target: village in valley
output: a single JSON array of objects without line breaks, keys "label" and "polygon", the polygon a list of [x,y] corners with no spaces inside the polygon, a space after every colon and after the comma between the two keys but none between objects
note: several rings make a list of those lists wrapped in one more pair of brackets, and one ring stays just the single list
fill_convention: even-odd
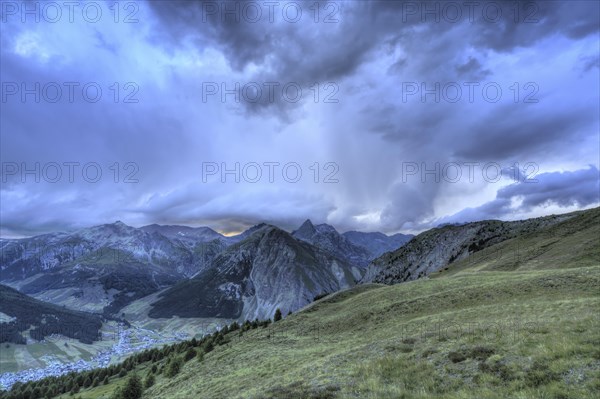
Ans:
[{"label": "village in valley", "polygon": [[[107,349],[101,350],[87,360],[66,361],[59,359],[56,355],[46,354],[38,359],[46,367],[33,368],[15,372],[1,372],[0,377],[0,389],[10,390],[13,385],[18,382],[36,381],[47,377],[64,375],[73,372],[78,372],[105,367],[124,360],[128,355],[148,349],[192,338],[187,333],[179,332],[174,332],[170,334],[160,333],[135,326],[127,327],[123,324],[111,325],[109,330],[102,332],[103,341],[114,341],[114,344]],[[38,343],[42,345],[49,345],[55,340],[64,340],[64,337],[56,336],[50,336]],[[64,346],[70,345],[65,341]]]}]

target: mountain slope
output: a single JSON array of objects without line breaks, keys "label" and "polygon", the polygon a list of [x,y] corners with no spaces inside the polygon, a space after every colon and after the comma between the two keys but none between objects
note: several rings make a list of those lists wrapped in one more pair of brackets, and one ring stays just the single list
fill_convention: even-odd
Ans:
[{"label": "mountain slope", "polygon": [[[172,378],[157,372],[155,385],[144,392],[143,398],[305,398],[440,398],[446,399],[523,397],[528,398],[595,398],[600,387],[600,332],[597,315],[600,311],[600,259],[598,209],[570,215],[561,222],[536,221],[515,237],[488,246],[473,257],[459,260],[428,278],[395,285],[363,284],[328,296],[265,328],[224,334],[226,343],[203,355],[202,362],[195,359],[185,363],[181,371]],[[138,373],[149,371],[151,363],[139,365]],[[123,385],[123,379],[114,379],[109,387]],[[84,398],[96,397],[92,389],[83,393]],[[166,359],[158,363],[159,368],[168,363]]]},{"label": "mountain slope", "polygon": [[0,285],[0,312],[11,317],[13,321],[0,323],[0,342],[11,342],[21,344],[25,344],[28,338],[39,340],[53,334],[58,334],[77,339],[84,343],[91,343],[100,338],[99,331],[102,326],[102,320],[98,315],[70,310],[40,301],[23,294],[5,285]]},{"label": "mountain slope", "polygon": [[[113,314],[132,301],[172,285],[209,267],[213,257],[227,246],[223,236],[207,228],[192,229],[179,226],[149,226],[139,229],[117,222],[80,230],[73,233],[57,233],[16,240],[5,240],[1,242],[2,260],[0,264],[0,281],[26,293],[51,302],[77,309]],[[182,228],[186,232],[185,236],[178,234]]]},{"label": "mountain slope", "polygon": [[506,222],[492,220],[469,223],[462,225],[447,225],[443,227],[432,229],[418,235],[405,245],[396,251],[385,254],[371,263],[361,281],[390,284],[413,280],[430,274],[446,267],[454,262],[471,257],[478,252],[495,244],[520,236],[528,234],[539,234],[553,226],[566,223],[573,218],[591,218],[600,223],[600,207],[589,211],[543,217],[520,221]]},{"label": "mountain slope", "polygon": [[414,236],[409,234],[407,235],[399,233],[389,236],[379,232],[368,233],[355,231],[351,231],[341,234],[352,243],[357,246],[365,248],[369,253],[370,259],[374,259],[382,255],[387,252],[393,251],[398,249],[412,239]]},{"label": "mountain slope", "polygon": [[[265,328],[235,330],[213,337],[214,350],[200,344],[191,349],[204,355],[183,363],[181,371],[170,378],[162,370],[175,359],[186,356],[190,344],[165,349],[165,357],[155,361],[145,360],[133,366],[137,375],[147,375],[156,365],[155,384],[144,391],[143,398],[314,398],[406,398],[483,399],[517,397],[530,398],[595,398],[600,387],[600,332],[597,315],[600,311],[600,258],[598,209],[568,215],[562,222],[537,221],[516,236],[489,246],[425,278],[396,285],[365,284],[332,294]],[[83,389],[79,394],[84,398],[107,397],[116,387],[123,386],[127,377],[118,377],[114,371],[108,385]]]},{"label": "mountain slope", "polygon": [[311,245],[295,239],[289,234],[273,226],[264,225],[244,240],[226,249],[215,258],[210,269],[200,273],[192,279],[181,283],[166,291],[149,312],[150,317],[170,317],[175,315],[183,317],[218,317],[230,319],[262,319],[271,318],[276,308],[280,308],[284,313],[295,310],[312,301],[319,294],[328,293],[352,286],[361,275],[360,270],[341,259],[337,259],[330,254]]},{"label": "mountain slope", "polygon": [[463,259],[454,262],[443,269],[428,276],[432,278],[485,272],[506,271],[522,272],[532,270],[541,270],[562,268],[595,266],[600,264],[600,208],[564,215],[569,217],[557,222],[555,217],[539,220],[531,219],[538,227],[534,229],[530,226],[521,234],[497,244],[473,253]]},{"label": "mountain slope", "polygon": [[[435,278],[388,286],[367,284],[334,294],[273,325],[267,333],[252,332],[228,346],[209,354],[202,363],[190,362],[175,380],[165,380],[146,392],[145,397],[185,398],[204,392],[213,392],[207,397],[258,398],[312,397],[348,398],[365,397],[480,398],[515,397],[595,397],[600,379],[600,332],[597,315],[600,310],[600,228],[598,208],[561,217],[544,218],[523,223],[515,237],[486,247],[474,256],[454,262],[447,270],[432,274]],[[274,364],[281,373],[268,372]]]},{"label": "mountain slope", "polygon": [[292,233],[293,237],[311,244],[321,249],[329,252],[339,258],[344,259],[362,268],[366,267],[368,263],[370,255],[369,251],[362,247],[356,245],[335,230],[332,226],[325,224],[313,225],[310,220],[306,220],[299,228]]},{"label": "mountain slope", "polygon": [[194,228],[186,226],[170,225],[164,225],[152,224],[140,228],[140,230],[152,233],[155,232],[173,240],[178,240],[192,246],[199,242],[206,242],[218,239],[225,239],[224,236],[207,227],[202,227]]},{"label": "mountain slope", "polygon": [[209,353],[203,363],[188,362],[180,374],[172,379],[165,378],[146,392],[144,397],[269,398],[316,397],[339,398],[366,397],[379,398],[412,397],[419,398],[594,397],[599,376],[597,344],[600,338],[591,309],[599,309],[600,299],[596,290],[600,281],[600,273],[598,267],[519,274],[473,275],[460,280],[442,279],[386,287],[368,286],[359,291],[335,295],[275,324],[266,331],[250,331],[240,339],[232,334],[233,343]]}]

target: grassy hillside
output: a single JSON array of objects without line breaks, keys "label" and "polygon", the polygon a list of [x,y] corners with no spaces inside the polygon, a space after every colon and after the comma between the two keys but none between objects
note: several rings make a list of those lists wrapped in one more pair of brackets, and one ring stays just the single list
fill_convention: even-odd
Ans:
[{"label": "grassy hillside", "polygon": [[600,265],[600,207],[586,211],[573,213],[573,217],[560,223],[528,232],[472,254],[466,258],[451,264],[446,268],[429,276],[434,278],[444,276],[483,271],[523,271]]},{"label": "grassy hillside", "polygon": [[309,309],[274,325],[271,340],[261,331],[253,331],[240,342],[209,354],[203,363],[192,362],[174,379],[161,382],[147,392],[147,397],[174,398],[203,397],[271,397],[275,398],[298,397],[392,398],[405,397],[571,397],[576,398],[589,397],[600,388],[600,342],[598,315],[600,308],[600,267],[588,267],[567,270],[535,271],[510,273],[500,272],[410,283],[389,287],[371,287],[322,301]]},{"label": "grassy hillside", "polygon": [[[155,385],[145,391],[144,398],[429,398],[500,398],[511,397],[534,398],[592,398],[600,387],[600,341],[598,313],[600,306],[600,267],[593,267],[517,272],[491,272],[419,281],[392,286],[368,285],[327,297],[302,311],[268,327],[248,331],[241,338],[236,331],[228,335],[232,342],[205,355],[203,362],[193,359],[186,363],[178,375],[168,378],[161,374],[157,375]],[[115,387],[124,384],[126,377],[113,377],[109,384],[78,393],[83,398],[107,398]],[[138,375],[145,376],[152,365],[148,362],[137,366]]]},{"label": "grassy hillside", "polygon": [[[392,284],[410,281],[427,276],[462,260],[478,255],[483,250],[493,247],[498,250],[496,245],[508,240],[518,240],[527,239],[533,235],[543,237],[552,237],[555,241],[572,234],[569,229],[586,226],[590,223],[600,224],[600,208],[557,215],[552,215],[518,221],[504,222],[496,220],[490,220],[474,222],[458,225],[447,225],[426,231],[416,236],[408,243],[395,251],[387,253],[371,262],[361,282]],[[517,254],[527,248],[527,243],[523,243],[522,249],[509,244],[511,248]],[[574,236],[572,240],[578,240]],[[551,257],[547,259],[556,260]]]},{"label": "grassy hillside", "polygon": [[[237,330],[226,335],[230,342],[185,363],[175,376],[167,377],[160,370],[167,360],[157,360],[156,383],[144,391],[144,398],[507,398],[593,398],[600,389],[600,262],[598,212],[594,209],[553,228],[530,232],[487,248],[471,258],[461,260],[429,278],[391,286],[368,284],[328,296],[265,328],[250,329],[241,336]],[[81,398],[108,398],[115,387],[123,385],[127,377],[113,376],[106,385],[80,391]],[[153,365],[150,361],[135,366],[137,373],[144,378]],[[170,357],[184,357],[183,353],[174,352]],[[203,351],[200,345],[193,350]]]}]

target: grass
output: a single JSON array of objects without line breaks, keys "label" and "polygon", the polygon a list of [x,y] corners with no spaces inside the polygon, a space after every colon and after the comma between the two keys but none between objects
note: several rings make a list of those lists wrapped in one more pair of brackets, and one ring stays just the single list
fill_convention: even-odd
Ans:
[{"label": "grass", "polygon": [[[600,390],[600,266],[598,245],[599,227],[585,219],[568,221],[550,230],[513,239],[486,249],[488,256],[477,260],[462,259],[431,278],[390,286],[371,284],[332,294],[267,327],[247,331],[240,337],[238,331],[228,334],[231,342],[206,354],[203,361],[191,360],[172,379],[159,375],[155,385],[145,391],[144,398],[271,398],[349,399],[354,398],[482,398],[541,398],[546,399],[595,398]],[[109,385],[83,391],[75,397],[103,398],[124,382],[125,378],[114,378]],[[144,377],[150,364],[137,365],[137,373]],[[531,249],[516,260],[512,254],[524,247]]]},{"label": "grass", "polygon": [[[230,334],[232,342],[205,355],[203,363],[193,360],[187,363],[178,375],[170,379],[159,377],[154,386],[145,392],[145,398],[501,398],[592,398],[600,386],[600,341],[598,311],[600,307],[600,266],[516,272],[490,272],[419,281],[387,287],[374,285],[360,287],[330,296],[267,328],[247,331],[241,338],[234,333]],[[82,398],[99,398],[124,380],[116,378],[111,384],[79,393]],[[145,364],[137,373],[143,376]]]}]

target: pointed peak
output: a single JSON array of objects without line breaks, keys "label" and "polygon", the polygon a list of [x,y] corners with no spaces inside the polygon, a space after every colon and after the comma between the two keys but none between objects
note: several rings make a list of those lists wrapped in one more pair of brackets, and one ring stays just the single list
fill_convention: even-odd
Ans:
[{"label": "pointed peak", "polygon": [[306,219],[300,227],[299,229],[306,228],[313,228],[314,230],[314,225],[310,219]]},{"label": "pointed peak", "polygon": [[310,219],[307,219],[297,230],[292,233],[295,237],[301,238],[308,239],[318,232],[317,231]]},{"label": "pointed peak", "polygon": [[[94,226],[86,229],[98,229],[115,228],[118,228],[129,227],[122,222],[123,221],[118,220],[112,223],[108,223]],[[86,228],[84,228],[85,231]]]},{"label": "pointed peak", "polygon": [[265,227],[270,226],[266,223],[262,222],[260,223],[255,225],[246,230],[242,233],[239,235],[245,237],[250,235],[251,234],[264,228]]},{"label": "pointed peak", "polygon": [[111,225],[114,229],[115,228],[123,230],[126,229],[130,229],[131,227],[122,222],[123,221],[118,220]]}]

